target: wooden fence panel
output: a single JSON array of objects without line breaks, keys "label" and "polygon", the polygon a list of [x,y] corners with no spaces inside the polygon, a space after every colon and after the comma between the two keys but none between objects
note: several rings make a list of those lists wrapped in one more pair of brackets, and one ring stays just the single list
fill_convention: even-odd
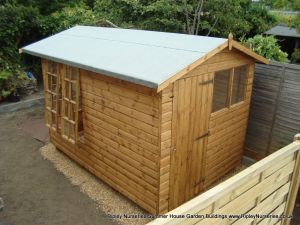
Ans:
[{"label": "wooden fence panel", "polygon": [[245,145],[245,154],[253,158],[259,159],[290,143],[294,134],[300,132],[300,65],[278,63],[276,62],[272,62],[268,65],[256,64],[255,74],[253,88],[253,93],[251,103],[248,127]]},{"label": "wooden fence panel", "polygon": [[[166,214],[166,218],[160,218],[153,221],[147,225],[192,224],[202,225],[209,224],[213,225],[222,224],[246,225],[249,224],[289,224],[290,220],[282,217],[274,218],[283,215],[290,216],[292,212],[295,202],[296,194],[299,187],[300,153],[300,135],[296,135],[294,142],[277,151],[256,163],[222,183],[195,198]],[[272,218],[262,218],[266,215],[272,215]],[[244,218],[246,214],[249,218]]]}]

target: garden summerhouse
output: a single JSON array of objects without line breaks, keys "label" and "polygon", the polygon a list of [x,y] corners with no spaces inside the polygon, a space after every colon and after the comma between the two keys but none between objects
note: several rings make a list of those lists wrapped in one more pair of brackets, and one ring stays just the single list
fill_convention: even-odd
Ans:
[{"label": "garden summerhouse", "polygon": [[227,39],[170,33],[124,29],[81,26],[77,26],[25,47],[19,51],[41,57],[45,92],[45,118],[50,134],[50,140],[56,147],[96,176],[149,212],[154,213],[164,213],[180,205],[208,188],[221,177],[240,164],[243,152],[252,88],[255,60],[267,64],[267,60],[246,48],[231,38]]}]

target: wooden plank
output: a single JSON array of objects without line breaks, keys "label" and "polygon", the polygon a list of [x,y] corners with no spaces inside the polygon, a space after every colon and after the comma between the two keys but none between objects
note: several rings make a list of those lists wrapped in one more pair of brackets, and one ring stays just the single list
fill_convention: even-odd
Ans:
[{"label": "wooden plank", "polygon": [[114,130],[117,132],[121,130],[128,133],[130,135],[126,135],[126,136],[134,138],[132,141],[139,143],[143,145],[148,149],[151,150],[153,149],[153,152],[158,154],[158,145],[159,141],[157,136],[150,134],[131,125],[118,120],[120,118],[115,118],[111,116],[95,110],[90,107],[83,105],[85,111],[88,117],[94,122],[96,122],[102,126],[110,126],[105,128],[109,129]]},{"label": "wooden plank", "polygon": [[152,115],[146,114],[136,110],[135,109],[134,107],[132,108],[113,102],[109,99],[103,98],[96,94],[92,94],[84,91],[81,93],[83,93],[82,97],[94,103],[95,104],[96,103],[103,108],[109,108],[117,112],[122,113],[139,121],[153,126],[158,128],[158,124],[159,122],[157,117],[156,119],[154,115]]},{"label": "wooden plank", "polygon": [[[298,192],[300,183],[300,151],[298,151],[296,155],[296,162],[294,170],[294,173],[292,177],[292,183],[290,188],[289,193],[287,200],[287,204],[284,211],[284,215],[288,216],[292,215]],[[295,135],[294,140],[295,142],[300,143],[300,134],[296,134],[298,135]],[[284,224],[290,224],[291,220],[291,218],[284,218],[283,223]]]},{"label": "wooden plank", "polygon": [[[149,168],[157,170],[158,168],[158,159],[157,157],[155,162],[154,157],[150,157],[152,156],[147,154],[144,149],[137,147],[139,146],[129,145],[128,141],[126,144],[126,139],[120,140],[119,136],[111,135],[108,133],[103,129],[97,129],[96,125],[89,123],[91,122],[86,121],[86,127],[85,127],[87,131],[92,133],[105,143],[115,148],[126,155],[130,156],[137,161],[138,161],[149,167]],[[103,134],[106,133],[106,135]]]},{"label": "wooden plank", "polygon": [[158,126],[156,125],[149,124],[145,123],[142,121],[127,115],[107,107],[103,107],[103,106],[92,101],[86,98],[85,99],[85,95],[83,95],[82,100],[83,108],[86,108],[83,110],[88,110],[92,109],[95,110],[97,115],[101,113],[106,115],[112,118],[117,119],[121,122],[134,127],[147,133],[156,136],[158,136]]},{"label": "wooden plank", "polygon": [[[300,150],[300,142],[296,141],[265,158],[215,187],[168,213],[169,214],[195,214],[208,207],[214,204],[225,196],[230,195],[234,190],[239,189],[239,191],[234,194],[233,199],[227,203],[217,204],[211,212],[219,214],[244,213],[251,209],[251,205],[257,205],[255,199],[260,195],[262,200],[261,204],[271,205],[267,201],[273,201],[279,206],[285,198],[283,198],[289,190],[289,180],[290,174],[295,172],[295,159],[292,164],[289,160],[292,155]],[[149,224],[181,224],[187,219],[173,219],[170,217],[166,219],[158,219]],[[263,177],[261,181],[257,180],[253,183],[253,178],[261,176],[261,173],[267,170],[273,174]],[[214,225],[224,223],[224,220],[210,219],[209,223]],[[275,165],[281,161],[285,161],[285,165],[279,168]],[[206,224],[205,220],[200,220],[198,224]],[[271,208],[264,208],[267,210],[274,210]],[[245,186],[240,190],[241,185]],[[271,172],[276,169],[278,171]],[[197,224],[195,220],[193,224]]]},{"label": "wooden plank", "polygon": [[118,95],[129,99],[133,99],[141,103],[142,103],[153,106],[158,107],[158,99],[156,95],[155,96],[155,97],[150,93],[147,94],[136,91],[134,90],[136,89],[131,89],[130,86],[124,85],[117,83],[111,82],[104,77],[98,74],[93,74],[88,71],[86,71],[82,70],[82,80],[81,82],[86,85],[91,85],[96,88],[107,91],[111,92]]},{"label": "wooden plank", "polygon": [[129,156],[124,154],[103,142],[102,140],[99,140],[95,133],[91,133],[89,130],[85,130],[85,139],[87,139],[94,142],[97,146],[99,146],[100,151],[104,151],[108,153],[106,154],[114,155],[114,156],[119,158],[122,161],[126,162],[130,164],[135,168],[155,179],[158,179],[158,171],[156,171],[147,167],[147,166],[142,163],[135,160]]},{"label": "wooden plank", "polygon": [[105,89],[100,89],[92,85],[95,85],[93,84],[89,84],[83,83],[82,86],[82,90],[89,94],[93,94],[93,95],[101,97],[103,99],[109,100],[115,103],[120,104],[129,108],[132,108],[138,111],[155,117],[158,118],[158,109],[155,107],[151,105],[139,102],[138,99],[132,99],[113,92],[109,90]]},{"label": "wooden plank", "polygon": [[208,118],[210,114],[210,99],[207,97],[212,96],[212,85],[201,85],[202,82],[211,79],[213,76],[208,74],[197,77],[190,77],[176,81],[174,85],[178,85],[178,92],[175,91],[174,102],[176,98],[176,118],[172,117],[176,122],[176,136],[174,142],[176,150],[172,152],[171,170],[170,193],[170,203],[169,208],[173,208],[195,196],[201,189],[204,166],[203,165],[205,146],[205,137],[199,139],[197,138],[207,132],[208,128]]},{"label": "wooden plank", "polygon": [[106,123],[96,123],[96,121],[100,121],[88,114],[86,115],[87,119],[85,122],[85,127],[87,127],[96,131],[101,135],[106,136],[104,137],[109,138],[114,141],[118,143],[118,145],[123,146],[148,159],[154,161],[158,160],[159,158],[157,149],[155,149],[153,153],[152,151],[147,149],[148,148],[144,145],[139,145],[127,138],[127,135],[123,136],[120,134],[118,129],[112,126],[109,126],[109,124],[106,126]]},{"label": "wooden plank", "polygon": [[[150,194],[153,193],[149,191],[144,188],[145,187],[150,187],[148,183],[148,186],[142,186],[138,184],[140,183],[133,183],[139,180],[134,179],[131,179],[135,177],[128,175],[131,174],[126,171],[128,170],[116,170],[113,168],[118,168],[113,163],[105,158],[98,159],[94,156],[97,151],[93,150],[89,150],[91,149],[84,146],[82,146],[78,148],[75,146],[73,146],[73,150],[71,150],[72,147],[67,143],[61,140],[61,137],[55,135],[55,139],[59,139],[55,142],[62,142],[57,146],[62,146],[62,150],[67,153],[69,152],[73,152],[78,155],[79,158],[86,158],[92,162],[87,162],[89,166],[93,168],[97,171],[101,171],[101,173],[107,173],[108,178],[111,179],[115,177],[122,180],[121,182],[126,182],[125,186],[123,183],[123,188],[127,189],[127,187],[131,187],[135,189],[130,189],[132,193],[139,195],[139,197],[150,204],[154,205],[153,199],[154,200],[156,195],[157,195],[157,192],[154,192],[155,194]],[[125,176],[129,176],[130,179],[126,178],[127,177],[122,176],[121,172],[127,172]],[[140,191],[140,195],[139,193],[138,191]],[[83,164],[86,165],[86,163]]]},{"label": "wooden plank", "polygon": [[[98,165],[91,162],[89,162],[88,157],[85,157],[85,159],[79,157],[84,157],[85,153],[84,149],[81,150],[81,154],[80,155],[75,151],[79,149],[77,149],[73,148],[73,151],[70,147],[66,147],[70,145],[69,144],[65,145],[63,145],[63,139],[59,140],[61,141],[54,141],[56,146],[57,146],[62,150],[70,157],[76,161],[78,162],[92,173],[94,174],[115,189],[126,196],[146,210],[152,213],[155,213],[156,211],[155,207],[150,206],[149,204],[145,202],[145,197],[142,196],[144,195],[139,195],[139,197],[135,194],[137,194],[136,190],[132,189],[129,189],[127,185],[121,182],[117,179],[112,176],[109,175],[109,173],[105,173],[103,170],[101,171]],[[96,169],[90,166],[93,165],[98,169]]]},{"label": "wooden plank", "polygon": [[264,156],[267,154],[267,150],[268,148],[270,153],[287,144],[292,140],[293,135],[299,131],[299,123],[297,114],[300,112],[300,106],[296,98],[299,94],[300,86],[300,66],[273,62],[269,65],[256,64],[254,84],[254,90],[251,105],[249,124],[249,128],[247,134],[246,148],[257,154]]}]

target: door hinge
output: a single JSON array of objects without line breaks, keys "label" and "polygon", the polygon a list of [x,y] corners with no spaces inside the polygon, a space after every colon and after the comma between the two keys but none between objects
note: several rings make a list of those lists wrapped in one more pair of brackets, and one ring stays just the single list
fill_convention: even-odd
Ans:
[{"label": "door hinge", "polygon": [[210,131],[209,130],[200,136],[196,138],[195,137],[195,141],[199,140],[205,137],[210,135]]},{"label": "door hinge", "polygon": [[205,81],[199,83],[199,85],[204,85],[208,84],[213,83],[213,79]]}]

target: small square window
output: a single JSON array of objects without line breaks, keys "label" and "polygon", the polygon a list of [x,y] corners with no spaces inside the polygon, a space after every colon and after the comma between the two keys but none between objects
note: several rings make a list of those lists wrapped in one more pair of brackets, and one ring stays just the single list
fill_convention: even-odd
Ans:
[{"label": "small square window", "polygon": [[228,91],[229,86],[230,70],[226,70],[222,71],[219,71],[215,73],[214,80],[213,97],[213,101],[212,112],[215,112],[227,107]]},{"label": "small square window", "polygon": [[242,66],[240,67],[234,68],[234,73],[233,77],[232,90],[231,105],[238,103],[244,100],[245,94],[245,90],[247,74],[247,68],[246,66]]}]

